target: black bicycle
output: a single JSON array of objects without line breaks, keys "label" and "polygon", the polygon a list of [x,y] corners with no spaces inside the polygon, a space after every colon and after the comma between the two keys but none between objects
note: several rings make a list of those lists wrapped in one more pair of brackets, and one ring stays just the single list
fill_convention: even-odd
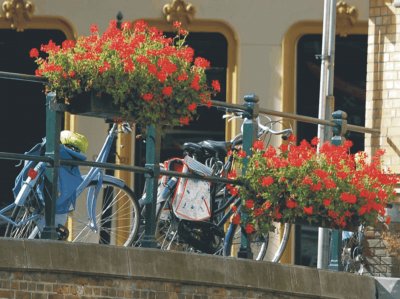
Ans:
[{"label": "black bicycle", "polygon": [[[187,143],[183,144],[184,159],[172,159],[163,164],[164,169],[175,171],[188,171],[198,175],[199,179],[188,179],[163,176],[159,181],[156,214],[156,240],[159,247],[165,250],[176,250],[230,256],[235,256],[240,250],[241,245],[246,239],[247,248],[251,249],[252,255],[246,256],[258,260],[267,260],[275,262],[279,262],[287,243],[290,232],[290,224],[284,224],[277,227],[281,230],[273,235],[260,235],[256,237],[247,235],[240,225],[232,223],[230,220],[235,211],[240,213],[241,201],[239,196],[230,194],[225,183],[205,183],[201,180],[201,176],[208,175],[225,178],[232,169],[234,162],[233,154],[228,156],[228,152],[240,149],[243,141],[242,134],[238,134],[230,141],[221,141],[205,140],[198,143]],[[263,124],[258,118],[259,126],[258,137],[265,139],[272,135],[281,135],[285,138],[291,134],[292,129],[276,130],[271,129],[275,122],[267,118],[267,122]],[[181,189],[188,193],[205,194],[210,193],[208,204],[196,204],[180,201]],[[135,245],[140,246],[140,236]],[[237,112],[233,117],[242,117]],[[202,192],[205,188],[207,192]]]}]

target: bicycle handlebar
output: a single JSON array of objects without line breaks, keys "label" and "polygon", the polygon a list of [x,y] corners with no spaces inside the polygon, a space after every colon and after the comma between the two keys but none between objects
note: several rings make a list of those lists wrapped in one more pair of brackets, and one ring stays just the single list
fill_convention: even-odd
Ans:
[{"label": "bicycle handlebar", "polygon": [[[292,136],[293,132],[291,128],[284,129],[280,130],[275,130],[270,126],[262,124],[261,120],[259,115],[256,119],[257,123],[258,130],[257,134],[257,138],[259,138],[265,134],[269,133],[273,135],[282,135],[282,137],[285,141],[291,134]],[[241,142],[243,138],[243,125],[242,123],[241,129],[241,133],[240,133],[233,138],[230,142],[235,145],[241,143]],[[231,116],[226,114],[222,117],[225,118],[229,118],[228,122],[234,119],[241,117],[242,116],[236,115]],[[268,123],[270,124],[275,123],[268,116],[264,115],[261,115],[268,119]]]}]

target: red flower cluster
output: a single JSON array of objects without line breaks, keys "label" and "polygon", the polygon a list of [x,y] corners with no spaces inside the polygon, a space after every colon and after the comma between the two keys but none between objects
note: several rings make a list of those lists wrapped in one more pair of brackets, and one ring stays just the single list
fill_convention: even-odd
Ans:
[{"label": "red flower cluster", "polygon": [[[278,150],[269,145],[266,149],[261,141],[255,141],[253,147],[253,155],[249,158],[248,163],[243,175],[237,178],[242,181],[243,185],[229,188],[236,191],[243,200],[243,211],[246,216],[241,219],[243,225],[247,232],[260,232],[265,233],[274,229],[273,222],[279,222],[300,223],[333,228],[348,229],[355,228],[361,224],[373,226],[378,220],[378,216],[384,216],[386,204],[394,199],[394,188],[398,180],[398,176],[383,171],[381,165],[381,158],[384,152],[380,150],[368,161],[367,155],[363,151],[354,155],[350,153],[351,141],[346,141],[342,146],[336,146],[329,143],[323,143],[317,152],[318,139],[314,138],[311,143],[303,140],[297,146],[294,137],[289,142],[281,145]],[[235,155],[240,165],[244,155]],[[391,220],[386,217],[386,223]]]},{"label": "red flower cluster", "polygon": [[123,116],[133,116],[136,122],[144,124],[157,123],[173,125],[188,124],[200,103],[209,106],[212,95],[220,91],[220,85],[218,81],[213,81],[211,87],[207,87],[205,69],[210,67],[210,62],[202,57],[194,57],[194,50],[184,44],[188,32],[182,28],[179,22],[173,23],[178,33],[174,38],[167,38],[157,28],[148,26],[144,21],[138,21],[134,23],[125,22],[118,29],[116,21],[111,21],[109,26],[103,34],[99,34],[97,25],[90,26],[90,35],[81,37],[76,41],[65,40],[60,47],[51,41],[46,45],[42,45],[40,49],[47,57],[42,59],[38,49],[31,49],[30,56],[39,64],[35,75],[47,77],[49,84],[48,89],[56,92],[60,99],[73,100],[76,95],[85,92],[105,93],[112,96],[116,104],[120,106]]}]

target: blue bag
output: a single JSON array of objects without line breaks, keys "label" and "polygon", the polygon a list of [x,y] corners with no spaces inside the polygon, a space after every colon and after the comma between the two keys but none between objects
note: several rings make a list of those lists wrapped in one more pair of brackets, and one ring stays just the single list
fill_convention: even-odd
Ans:
[{"label": "blue bag", "polygon": [[[59,169],[58,188],[60,195],[56,202],[56,214],[63,214],[69,212],[75,208],[76,198],[76,190],[82,181],[83,180],[78,166],[72,166],[62,165]],[[31,161],[27,161],[18,176],[17,176],[13,190],[14,197],[16,197],[24,182],[27,177],[28,170],[33,167],[39,162]],[[80,161],[86,160],[86,156],[80,153],[74,151],[63,145],[60,145],[60,159],[67,160],[71,159],[82,160]],[[25,153],[26,154],[41,156],[45,154],[45,138],[43,142],[34,146],[31,150]],[[44,205],[43,188],[43,182],[35,188]]]}]

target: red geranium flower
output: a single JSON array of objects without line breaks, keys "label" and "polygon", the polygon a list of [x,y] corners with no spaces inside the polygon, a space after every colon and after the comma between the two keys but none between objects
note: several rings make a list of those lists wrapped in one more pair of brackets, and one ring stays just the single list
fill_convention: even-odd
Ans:
[{"label": "red geranium flower", "polygon": [[167,37],[158,29],[150,26],[142,20],[135,22],[123,22],[119,29],[116,21],[112,20],[104,32],[100,33],[97,25],[90,25],[90,35],[78,37],[76,41],[66,40],[62,42],[62,46],[56,44],[51,40],[46,44],[41,45],[40,50],[46,54],[41,57],[38,49],[31,49],[29,53],[30,57],[34,58],[38,68],[34,73],[38,76],[44,76],[49,82],[48,89],[54,91],[60,99],[66,99],[67,104],[72,103],[77,95],[84,92],[100,95],[110,95],[116,105],[120,107],[121,119],[132,118],[143,128],[150,124],[171,125],[169,126],[186,125],[193,119],[199,104],[210,105],[212,97],[221,90],[219,82],[214,80],[208,87],[205,69],[210,67],[210,62],[206,59],[199,57],[194,57],[194,50],[185,44],[188,32],[182,28],[180,23],[175,23],[176,34],[173,38]]},{"label": "red geranium flower", "polygon": [[[304,140],[297,144],[296,138],[292,138],[277,148],[270,145],[265,146],[259,141],[254,142],[252,155],[245,158],[236,153],[234,156],[242,168],[237,180],[242,183],[238,188],[240,198],[252,198],[252,204],[243,201],[242,209],[246,216],[241,220],[244,228],[247,224],[251,224],[257,229],[256,233],[267,233],[274,230],[274,221],[294,223],[299,220],[317,226],[325,226],[337,229],[348,229],[362,224],[367,225],[375,225],[384,214],[387,203],[395,199],[394,189],[399,180],[398,176],[384,171],[381,163],[383,151],[378,151],[373,157],[369,158],[362,152],[354,155],[349,152],[351,141],[339,146],[326,143],[319,146],[318,139],[314,138],[310,143]],[[386,216],[385,220],[389,222],[390,218]]]}]

